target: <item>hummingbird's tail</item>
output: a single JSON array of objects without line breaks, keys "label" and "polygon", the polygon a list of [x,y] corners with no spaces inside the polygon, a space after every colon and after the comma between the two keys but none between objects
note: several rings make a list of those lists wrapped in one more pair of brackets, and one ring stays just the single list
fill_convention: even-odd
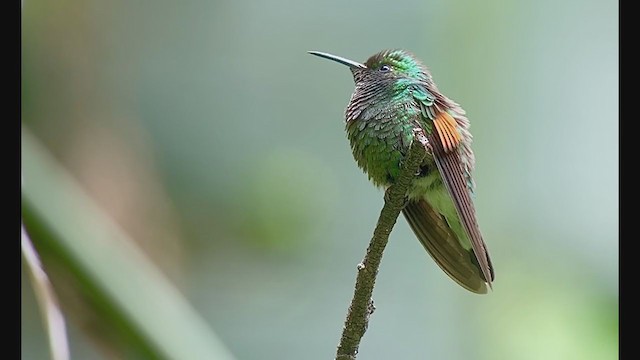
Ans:
[{"label": "hummingbird's tail", "polygon": [[407,221],[421,243],[435,261],[450,277],[467,290],[481,294],[487,293],[487,285],[477,260],[472,249],[464,249],[461,244],[443,216],[436,211],[423,199],[410,201],[402,211]]}]

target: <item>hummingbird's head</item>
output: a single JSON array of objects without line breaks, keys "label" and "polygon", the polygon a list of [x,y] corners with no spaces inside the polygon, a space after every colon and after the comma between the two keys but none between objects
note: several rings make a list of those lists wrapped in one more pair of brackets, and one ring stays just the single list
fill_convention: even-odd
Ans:
[{"label": "hummingbird's head", "polygon": [[431,77],[427,67],[419,61],[413,54],[405,50],[397,49],[393,50],[384,50],[371,56],[364,64],[368,70],[378,73],[377,77],[381,77],[397,79],[408,79],[422,81],[428,81]]},{"label": "hummingbird's head", "polygon": [[363,64],[331,54],[314,51],[309,51],[310,54],[338,62],[349,67],[354,77],[356,84],[365,84],[371,82],[379,82],[390,83],[420,81],[431,82],[431,76],[426,66],[419,61],[415,56],[406,50],[396,49],[392,50],[384,50],[373,55]]}]

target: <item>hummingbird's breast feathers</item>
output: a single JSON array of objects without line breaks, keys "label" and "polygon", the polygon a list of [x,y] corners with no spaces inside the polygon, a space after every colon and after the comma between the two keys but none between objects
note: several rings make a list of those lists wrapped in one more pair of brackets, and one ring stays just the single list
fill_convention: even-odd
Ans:
[{"label": "hummingbird's breast feathers", "polygon": [[[357,83],[345,112],[347,131],[358,163],[374,182],[381,185],[389,181],[380,174],[376,174],[372,168],[382,164],[377,160],[384,156],[379,154],[394,149],[403,153],[410,147],[414,127],[422,127],[428,135],[436,132],[445,152],[457,151],[468,189],[472,194],[476,188],[472,175],[475,164],[475,158],[471,147],[472,136],[469,130],[470,124],[464,110],[455,102],[440,93],[432,81],[421,81],[403,77],[399,79]],[[385,162],[385,166],[392,166],[394,171],[387,171],[387,174],[394,175],[398,163]]]}]

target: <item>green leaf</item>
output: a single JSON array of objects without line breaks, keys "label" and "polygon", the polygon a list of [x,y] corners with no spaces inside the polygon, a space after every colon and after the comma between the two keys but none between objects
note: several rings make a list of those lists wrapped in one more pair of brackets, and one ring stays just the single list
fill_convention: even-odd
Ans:
[{"label": "green leaf", "polygon": [[93,202],[73,178],[62,169],[43,146],[26,129],[22,127],[22,211],[25,224],[36,247],[54,252],[61,259],[69,272],[80,281],[85,292],[90,292],[92,298],[107,322],[133,340],[137,349],[137,354],[145,358],[174,359],[211,359],[230,360],[235,359],[204,320],[125,233]]}]

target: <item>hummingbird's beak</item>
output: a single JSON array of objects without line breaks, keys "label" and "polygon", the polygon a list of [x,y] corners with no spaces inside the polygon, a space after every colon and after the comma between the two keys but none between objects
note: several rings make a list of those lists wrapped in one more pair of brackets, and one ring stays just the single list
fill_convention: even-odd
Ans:
[{"label": "hummingbird's beak", "polygon": [[366,69],[367,67],[363,64],[354,61],[338,56],[322,52],[314,51],[308,51],[308,53],[314,55],[327,59],[332,60],[341,64],[348,66],[352,68]]}]

